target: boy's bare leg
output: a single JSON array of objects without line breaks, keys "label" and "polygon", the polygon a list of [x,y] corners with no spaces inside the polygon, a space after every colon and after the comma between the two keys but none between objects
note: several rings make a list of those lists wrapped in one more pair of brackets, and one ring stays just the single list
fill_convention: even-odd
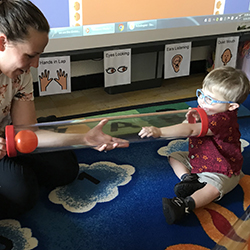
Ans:
[{"label": "boy's bare leg", "polygon": [[169,162],[173,170],[178,178],[181,179],[181,176],[184,174],[190,174],[190,172],[186,167],[186,166],[182,164],[182,163],[171,157],[169,157]]},{"label": "boy's bare leg", "polygon": [[174,191],[177,196],[177,197],[181,197],[184,198],[191,195],[192,194],[197,190],[204,187],[207,183],[202,183],[197,179],[199,179],[198,175],[194,174],[191,174],[190,170],[182,163],[172,157],[169,157],[169,162],[172,168],[176,175],[181,181],[181,182],[176,184],[174,188]]},{"label": "boy's bare leg", "polygon": [[220,196],[220,193],[217,188],[216,188],[210,184],[206,184],[204,187],[198,190],[191,195],[191,196],[195,202],[195,208],[199,208],[204,206],[210,203],[216,199]]},{"label": "boy's bare leg", "polygon": [[204,183],[199,182],[199,178],[197,174],[192,174],[186,167],[186,166],[174,158],[170,157],[169,162],[175,173],[178,178],[181,179],[181,182],[177,183],[174,188],[175,194],[178,196],[171,199],[167,198],[162,198],[163,206],[163,212],[165,216],[167,223],[171,224],[175,223],[181,219],[186,213],[188,213],[194,209],[204,206],[208,204],[218,198],[220,194],[218,190],[213,186],[204,182]]}]

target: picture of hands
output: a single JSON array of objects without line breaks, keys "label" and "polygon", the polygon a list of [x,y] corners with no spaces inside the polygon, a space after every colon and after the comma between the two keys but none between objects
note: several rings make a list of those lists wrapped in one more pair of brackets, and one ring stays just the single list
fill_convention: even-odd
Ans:
[{"label": "picture of hands", "polygon": [[57,78],[51,78],[49,77],[50,73],[50,70],[46,70],[46,68],[43,73],[42,71],[40,76],[39,74],[40,87],[42,92],[47,90],[47,88],[51,82],[55,82],[60,85],[62,90],[66,90],[67,88],[67,84],[68,74],[64,71],[61,69],[57,70]]}]

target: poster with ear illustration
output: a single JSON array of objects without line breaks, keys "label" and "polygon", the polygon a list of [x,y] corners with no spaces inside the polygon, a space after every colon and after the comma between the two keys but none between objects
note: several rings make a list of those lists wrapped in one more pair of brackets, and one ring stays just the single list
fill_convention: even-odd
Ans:
[{"label": "poster with ear illustration", "polygon": [[186,42],[188,43],[171,44],[165,45],[165,58],[164,77],[165,79],[183,76],[189,75],[190,68],[191,52],[191,42]]},{"label": "poster with ear illustration", "polygon": [[215,56],[214,68],[217,68],[223,66],[230,66],[235,68],[236,66],[237,56],[239,37],[237,36],[233,37],[226,37],[218,38],[217,40]]},{"label": "poster with ear illustration", "polygon": [[70,56],[64,56],[62,57],[52,57],[40,58],[39,61],[38,73],[39,95],[41,96],[58,94],[69,93],[71,92],[71,85],[70,62]]}]

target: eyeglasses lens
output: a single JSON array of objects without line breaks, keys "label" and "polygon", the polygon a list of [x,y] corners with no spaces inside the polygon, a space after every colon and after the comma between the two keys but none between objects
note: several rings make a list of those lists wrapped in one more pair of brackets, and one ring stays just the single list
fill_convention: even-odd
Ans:
[{"label": "eyeglasses lens", "polygon": [[204,94],[201,90],[197,90],[197,97],[201,99],[204,99],[205,103],[209,104],[210,106],[213,102],[213,99],[211,97],[204,95]]},{"label": "eyeglasses lens", "polygon": [[213,99],[207,96],[205,96],[204,100],[207,104],[211,105],[213,103]]}]

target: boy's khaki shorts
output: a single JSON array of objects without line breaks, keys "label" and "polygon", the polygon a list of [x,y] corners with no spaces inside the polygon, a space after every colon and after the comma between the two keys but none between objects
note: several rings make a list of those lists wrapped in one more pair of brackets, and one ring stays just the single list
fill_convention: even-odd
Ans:
[{"label": "boy's khaki shorts", "polygon": [[[244,175],[245,174],[241,171],[239,175],[233,175],[229,177],[223,174],[212,172],[207,172],[197,173],[200,182],[205,182],[209,184],[210,184],[218,189],[220,193],[220,197],[219,198],[215,200],[220,200],[224,195],[234,189],[238,184],[240,180]],[[186,152],[178,151],[179,152],[174,152],[169,155],[169,157],[171,157],[182,163],[184,165],[191,171],[192,167],[189,160],[188,155],[190,153]]]}]

